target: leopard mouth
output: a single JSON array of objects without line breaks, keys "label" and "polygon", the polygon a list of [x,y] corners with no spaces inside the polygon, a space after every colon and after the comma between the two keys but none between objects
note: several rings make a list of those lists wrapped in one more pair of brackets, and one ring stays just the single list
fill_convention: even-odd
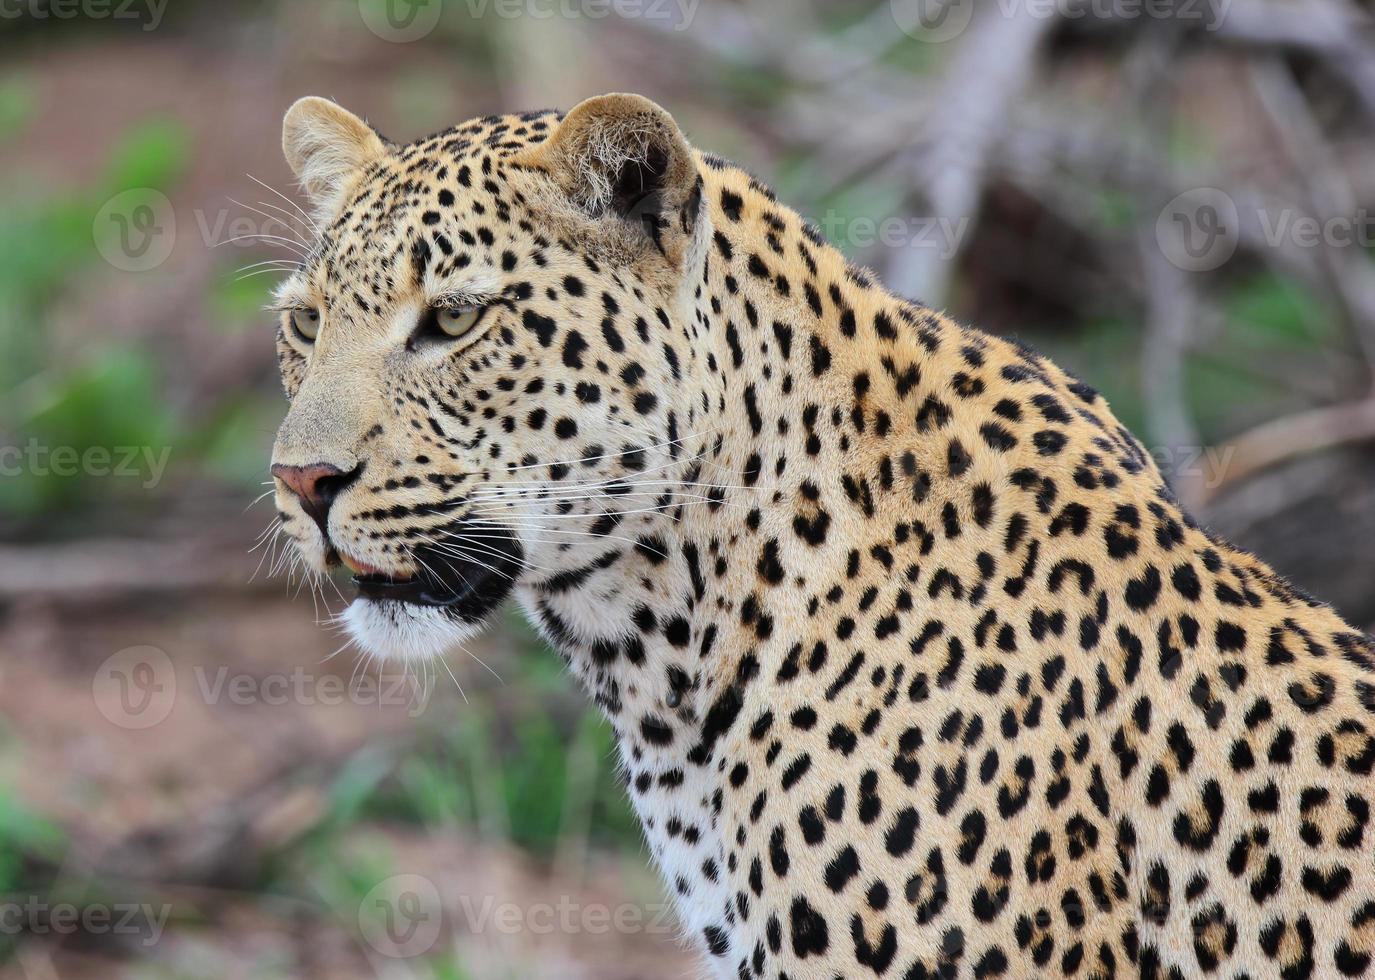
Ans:
[{"label": "leopard mouth", "polygon": [[396,602],[441,609],[466,621],[480,620],[507,597],[524,566],[523,549],[513,534],[484,527],[480,545],[464,547],[462,529],[452,529],[440,536],[438,544],[421,545],[411,552],[418,570],[411,575],[393,575],[345,558],[344,562],[355,572],[352,580],[360,598],[380,602]]}]

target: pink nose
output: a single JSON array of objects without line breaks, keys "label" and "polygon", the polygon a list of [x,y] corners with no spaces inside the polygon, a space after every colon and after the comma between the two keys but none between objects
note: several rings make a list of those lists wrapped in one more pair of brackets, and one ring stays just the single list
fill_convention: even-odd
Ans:
[{"label": "pink nose", "polygon": [[327,525],[328,513],[334,500],[357,476],[361,467],[347,473],[332,464],[317,463],[304,466],[274,464],[271,468],[272,475],[283,482],[301,501],[303,508],[315,521],[324,535],[328,537]]}]

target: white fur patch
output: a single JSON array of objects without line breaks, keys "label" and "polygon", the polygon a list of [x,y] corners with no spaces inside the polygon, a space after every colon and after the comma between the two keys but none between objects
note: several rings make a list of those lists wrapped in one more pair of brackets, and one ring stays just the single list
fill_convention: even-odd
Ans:
[{"label": "white fur patch", "polygon": [[462,623],[437,608],[396,601],[387,601],[358,598],[348,608],[341,619],[349,635],[366,654],[385,661],[417,662],[439,657],[477,636],[482,630],[481,624]]},{"label": "white fur patch", "polygon": [[582,205],[595,214],[603,213],[610,205],[613,193],[612,179],[630,162],[644,163],[648,158],[652,139],[659,132],[652,124],[642,118],[632,117],[600,121],[587,135],[583,149],[582,174],[585,180],[585,185],[580,196]]}]

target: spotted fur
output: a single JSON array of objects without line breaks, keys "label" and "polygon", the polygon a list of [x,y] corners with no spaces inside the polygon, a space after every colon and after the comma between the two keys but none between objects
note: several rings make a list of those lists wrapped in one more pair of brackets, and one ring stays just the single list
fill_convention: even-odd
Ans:
[{"label": "spotted fur", "polygon": [[[317,568],[333,548],[357,566],[405,576],[428,541],[477,576],[501,554],[519,560],[472,614],[362,598],[349,613],[356,639],[379,654],[428,657],[461,640],[511,590],[615,729],[631,799],[687,930],[719,977],[1330,977],[1367,975],[1375,952],[1375,831],[1370,826],[1375,739],[1375,646],[1335,614],[1187,517],[1149,456],[1096,392],[1026,346],[980,333],[884,290],[746,172],[689,146],[664,110],[636,96],[605,96],[571,112],[487,117],[404,147],[388,143],[335,105],[308,99],[287,116],[287,153],[320,207],[320,243],[282,298],[321,310],[318,340],[304,345],[285,314],[277,342],[290,406],[275,461],[354,473],[318,528],[285,485],[278,488],[285,527]],[[456,294],[486,305],[479,330],[446,344],[414,339],[421,310]]]}]

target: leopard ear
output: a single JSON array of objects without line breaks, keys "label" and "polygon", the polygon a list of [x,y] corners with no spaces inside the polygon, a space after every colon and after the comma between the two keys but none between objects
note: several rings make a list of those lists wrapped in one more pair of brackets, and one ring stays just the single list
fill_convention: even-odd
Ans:
[{"label": "leopard ear", "polygon": [[386,143],[365,121],[333,102],[319,97],[305,97],[293,103],[283,121],[283,151],[289,165],[306,193],[322,212],[338,209],[342,193],[366,165],[386,152]]},{"label": "leopard ear", "polygon": [[622,222],[643,230],[666,257],[677,260],[692,237],[700,217],[701,181],[691,149],[671,115],[656,103],[639,95],[618,93],[591,98],[574,107],[538,151],[538,163],[552,175],[575,205],[593,218]]}]

